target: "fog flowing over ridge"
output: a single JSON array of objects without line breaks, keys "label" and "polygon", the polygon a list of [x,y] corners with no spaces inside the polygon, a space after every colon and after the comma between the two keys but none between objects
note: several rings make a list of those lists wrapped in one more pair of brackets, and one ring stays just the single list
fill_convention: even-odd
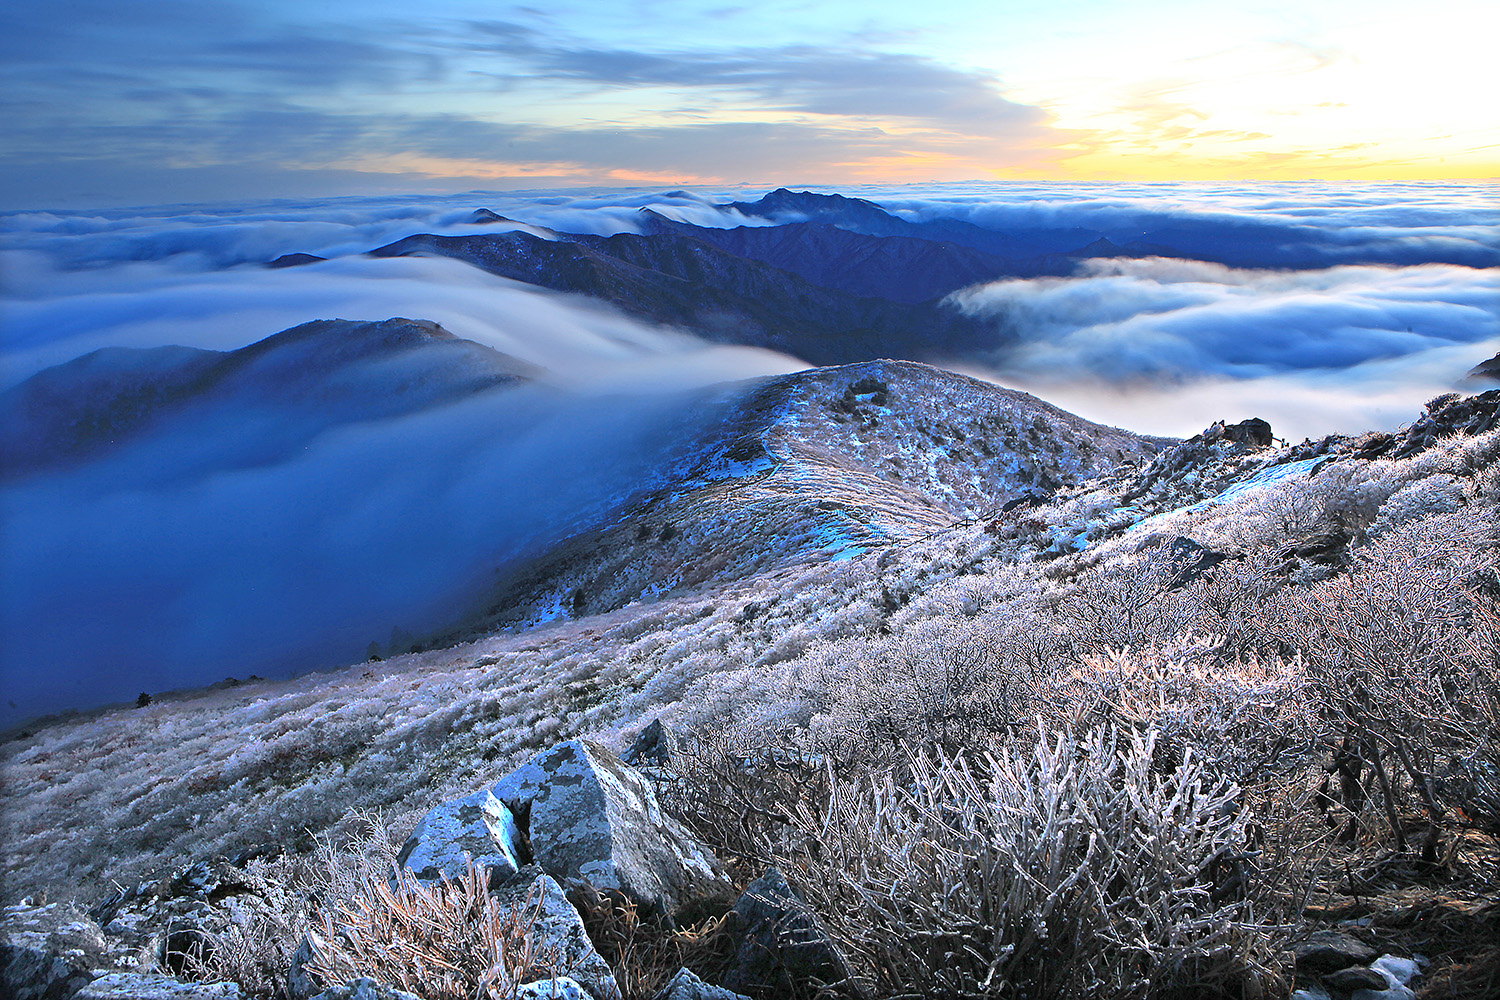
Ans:
[{"label": "fog flowing over ridge", "polygon": [[[1492,192],[1465,184],[1102,185],[982,183],[840,190],[851,198],[819,200],[765,190],[495,192],[0,216],[0,392],[98,351],[86,366],[149,367],[161,360],[115,349],[183,348],[227,354],[313,320],[423,320],[507,358],[524,382],[387,412],[351,413],[311,390],[288,401],[254,386],[146,421],[142,433],[95,454],[0,480],[1,671],[12,708],[0,703],[0,723],[44,711],[251,672],[292,671],[356,660],[370,641],[439,626],[506,561],[524,558],[672,475],[696,429],[716,419],[725,398],[711,384],[803,369],[799,358],[654,324],[614,303],[540,288],[440,256],[373,258],[366,253],[416,234],[469,236],[520,231],[538,239],[656,233],[662,221],[718,229],[798,223],[920,240],[975,241],[1014,270],[951,294],[943,307],[977,320],[981,335],[957,355],[920,357],[1032,392],[1089,419],[1148,433],[1190,435],[1215,420],[1264,416],[1287,438],[1398,426],[1496,351],[1500,335],[1495,266],[1500,257]],[[328,397],[344,392],[401,395],[432,376],[403,353],[342,370]],[[329,259],[275,270],[262,265],[296,252]],[[479,207],[505,217],[476,223]]]}]

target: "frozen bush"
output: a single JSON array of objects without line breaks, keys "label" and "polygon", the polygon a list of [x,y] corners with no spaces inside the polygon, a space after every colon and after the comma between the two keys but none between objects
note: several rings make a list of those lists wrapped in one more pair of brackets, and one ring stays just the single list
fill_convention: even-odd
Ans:
[{"label": "frozen bush", "polygon": [[489,894],[486,874],[471,861],[464,876],[455,882],[445,878],[435,886],[424,885],[399,867],[393,884],[383,877],[367,881],[351,900],[321,910],[312,936],[314,956],[305,968],[327,986],[366,976],[430,1000],[512,1000],[519,984],[552,977],[558,955],[534,943],[530,932],[543,904],[540,899],[512,908],[501,905]]},{"label": "frozen bush", "polygon": [[804,888],[842,940],[848,942],[871,985],[887,995],[1138,997],[1197,986],[1211,996],[1215,987],[1255,975],[1253,959],[1261,944],[1253,919],[1256,884],[1246,863],[1247,814],[1235,786],[1213,776],[1189,756],[1170,777],[1153,771],[1154,735],[1119,737],[1102,728],[1087,736],[1045,735],[1032,747],[966,756],[913,752],[902,766],[871,777],[835,782],[822,811],[802,810],[798,819],[816,849],[800,861],[807,866]]}]

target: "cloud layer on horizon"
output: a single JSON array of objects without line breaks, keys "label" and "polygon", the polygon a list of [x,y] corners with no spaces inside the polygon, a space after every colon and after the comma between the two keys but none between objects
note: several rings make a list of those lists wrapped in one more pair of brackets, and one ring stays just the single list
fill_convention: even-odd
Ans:
[{"label": "cloud layer on horizon", "polygon": [[[38,683],[29,710],[99,699],[109,670],[129,679],[121,696],[240,673],[347,661],[396,625],[414,631],[436,621],[506,553],[563,533],[575,512],[607,502],[667,462],[683,428],[713,415],[691,395],[709,383],[799,368],[795,358],[703,344],[687,332],[654,328],[591,301],[541,291],[441,258],[365,258],[362,252],[417,232],[491,233],[464,220],[485,206],[539,231],[632,232],[642,206],[702,225],[765,224],[715,207],[765,190],[591,190],[379,198],[3,215],[0,387],[99,347],[180,344],[229,351],[316,317],[435,319],[453,332],[549,369],[541,386],[378,425],[346,427],[316,437],[305,452],[263,467],[230,469],[142,488],[89,468],[0,485],[6,537],[0,556],[5,608],[0,667],[11,686],[29,662],[59,663],[59,677]],[[945,218],[1091,234],[1177,233],[1204,246],[1257,247],[1274,269],[1175,259],[1095,260],[1077,277],[1007,281],[968,289],[957,297],[996,323],[996,349],[953,361],[1097,420],[1147,432],[1189,435],[1216,419],[1263,415],[1285,437],[1398,426],[1500,343],[1494,272],[1431,260],[1483,261],[1494,252],[1493,209],[1480,185],[1251,186],[987,185],[846,190],[887,204],[911,220]],[[289,251],[330,256],[324,264],[270,271],[258,264]],[[184,431],[200,453],[214,426]],[[1335,265],[1286,269],[1289,257]],[[173,437],[157,453],[171,465]]]}]

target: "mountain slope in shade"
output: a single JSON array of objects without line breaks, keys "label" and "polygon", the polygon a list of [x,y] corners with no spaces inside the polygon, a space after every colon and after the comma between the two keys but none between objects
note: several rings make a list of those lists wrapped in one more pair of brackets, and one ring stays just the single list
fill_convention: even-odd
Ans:
[{"label": "mountain slope in shade", "polygon": [[996,336],[983,324],[935,303],[913,305],[859,296],[819,286],[791,272],[729,253],[699,240],[671,233],[651,235],[567,236],[552,240],[521,232],[456,237],[415,235],[369,252],[379,257],[431,254],[452,257],[501,276],[560,291],[588,294],[650,321],[687,328],[711,341],[769,348],[791,354],[817,364],[844,363],[891,354],[924,359],[991,344]]},{"label": "mountain slope in shade", "polygon": [[873,236],[911,238],[956,244],[1015,261],[1077,250],[1103,235],[1097,231],[1074,227],[1013,229],[1003,232],[987,229],[961,220],[944,218],[912,222],[894,215],[873,202],[836,194],[828,195],[780,188],[753,202],[734,202],[720,207],[736,210],[745,215],[785,222],[814,222]]},{"label": "mountain slope in shade", "polygon": [[1468,372],[1466,377],[1470,379],[1500,381],[1500,353],[1495,356],[1477,365]]},{"label": "mountain slope in shade", "polygon": [[720,420],[688,454],[678,477],[615,520],[582,533],[530,562],[501,569],[500,581],[481,607],[457,628],[430,639],[430,645],[448,644],[501,627],[528,627],[543,621],[605,611],[667,591],[714,584],[787,565],[854,556],[931,533],[1024,496],[1047,494],[1090,477],[1149,460],[1165,442],[1083,420],[1029,395],[913,362],[879,361],[810,371],[723,387]]},{"label": "mountain slope in shade", "polygon": [[430,321],[397,318],[378,322],[323,320],[306,323],[230,353],[183,347],[103,349],[43,371],[0,394],[0,466],[10,475],[42,470],[120,448],[162,426],[198,423],[214,432],[203,442],[205,463],[223,467],[272,461],[331,426],[409,413],[523,379],[534,372],[526,363],[453,335]]},{"label": "mountain slope in shade", "polygon": [[791,223],[773,226],[714,229],[676,222],[646,208],[639,213],[645,233],[674,235],[699,240],[734,255],[759,261],[793,272],[813,283],[857,295],[913,304],[939,298],[966,286],[1020,273],[1016,262],[959,244],[906,236],[873,236],[821,223]]}]

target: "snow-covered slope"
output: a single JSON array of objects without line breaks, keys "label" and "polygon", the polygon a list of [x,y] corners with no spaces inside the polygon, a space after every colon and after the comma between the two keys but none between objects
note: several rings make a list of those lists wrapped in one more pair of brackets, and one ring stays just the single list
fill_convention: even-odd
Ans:
[{"label": "snow-covered slope", "polygon": [[630,601],[672,590],[716,584],[782,564],[849,559],[980,516],[1022,496],[1046,495],[1065,485],[1146,461],[1166,442],[1091,423],[1023,393],[912,362],[878,361],[809,371],[725,387],[710,404],[722,415],[688,448],[663,486],[611,521],[581,533],[529,562],[499,570],[500,581],[481,608],[457,630],[434,639],[439,644],[502,626],[517,627],[616,608]]}]

